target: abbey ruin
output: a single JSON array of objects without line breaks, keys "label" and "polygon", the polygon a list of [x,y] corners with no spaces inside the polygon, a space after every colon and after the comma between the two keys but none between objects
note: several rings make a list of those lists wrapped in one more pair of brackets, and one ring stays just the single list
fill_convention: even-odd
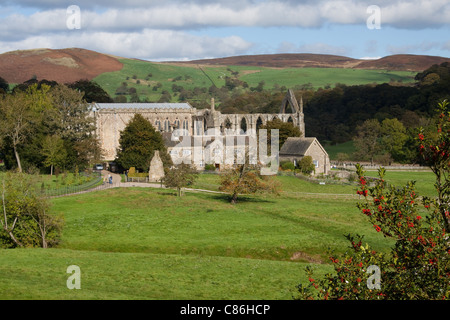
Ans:
[{"label": "abbey ruin", "polygon": [[[178,143],[170,142],[170,138],[176,130],[183,136],[189,136],[193,139],[200,138],[210,135],[218,136],[237,136],[242,137],[258,131],[261,126],[274,119],[278,119],[284,122],[290,122],[299,128],[304,138],[305,134],[305,127],[302,98],[299,104],[292,91],[289,90],[280,107],[279,113],[275,114],[223,114],[215,109],[214,99],[212,99],[210,109],[197,110],[188,103],[98,103],[94,105],[93,111],[96,124],[97,135],[104,153],[104,161],[114,161],[119,143],[120,133],[136,113],[140,113],[153,124],[155,128],[163,134],[169,152],[174,160],[178,151],[190,156],[192,152],[185,150],[179,150],[175,148]],[[205,166],[201,163],[200,167]]]}]

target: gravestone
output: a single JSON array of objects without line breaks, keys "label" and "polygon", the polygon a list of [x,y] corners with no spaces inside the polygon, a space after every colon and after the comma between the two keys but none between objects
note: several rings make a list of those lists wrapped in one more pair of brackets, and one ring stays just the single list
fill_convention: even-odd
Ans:
[{"label": "gravestone", "polygon": [[159,154],[159,150],[156,150],[154,156],[151,161],[149,171],[149,182],[158,182],[165,177],[164,170],[163,163],[161,159]]}]

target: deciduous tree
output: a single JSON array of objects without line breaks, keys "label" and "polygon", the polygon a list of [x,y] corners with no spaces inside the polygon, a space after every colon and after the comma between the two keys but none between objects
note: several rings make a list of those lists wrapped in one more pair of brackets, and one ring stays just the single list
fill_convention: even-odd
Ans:
[{"label": "deciduous tree", "polygon": [[1,182],[1,217],[0,221],[2,228],[0,232],[0,247],[6,248],[23,247],[40,247],[45,248],[57,245],[60,239],[63,222],[62,218],[49,213],[50,204],[46,198],[43,198],[37,189],[38,184],[34,176],[17,173],[16,174],[8,173],[3,178]]},{"label": "deciduous tree", "polygon": [[54,135],[52,136],[46,136],[43,142],[42,149],[42,153],[45,158],[44,165],[51,168],[51,175],[53,175],[53,168],[56,166],[63,167],[66,159],[67,155],[66,151],[64,147],[64,142],[60,136]]},{"label": "deciduous tree", "polygon": [[232,204],[236,204],[239,195],[246,195],[266,192],[273,193],[278,193],[279,189],[279,185],[269,176],[263,176],[260,174],[261,166],[256,166],[245,163],[246,164],[237,165],[225,171],[221,174],[220,190],[230,194],[230,200]]},{"label": "deciduous tree", "polygon": [[378,120],[374,119],[370,119],[365,121],[362,125],[358,126],[356,130],[357,133],[354,139],[354,143],[356,150],[356,155],[358,158],[363,160],[368,159],[372,162],[370,163],[373,164],[374,158],[381,150],[381,146],[380,142],[381,136],[381,126]]},{"label": "deciduous tree", "polygon": [[169,169],[166,173],[164,179],[164,186],[171,188],[177,188],[177,195],[180,196],[182,195],[182,189],[194,183],[198,176],[197,170],[190,165],[182,163]]},{"label": "deciduous tree", "polygon": [[51,104],[50,100],[47,94],[50,88],[44,84],[39,91],[36,85],[31,85],[25,92],[20,90],[12,94],[4,95],[0,100],[0,131],[2,139],[2,143],[3,147],[9,142],[13,150],[19,172],[22,172],[22,164],[20,154],[20,147],[24,144],[26,140],[41,122],[42,116]]}]

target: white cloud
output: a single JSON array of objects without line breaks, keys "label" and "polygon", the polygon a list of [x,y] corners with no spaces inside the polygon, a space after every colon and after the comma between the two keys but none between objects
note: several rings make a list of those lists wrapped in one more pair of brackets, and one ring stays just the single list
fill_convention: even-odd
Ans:
[{"label": "white cloud", "polygon": [[361,60],[377,60],[383,58],[380,56],[376,57],[364,57],[358,58]]},{"label": "white cloud", "polygon": [[[121,2],[114,1],[104,7],[120,11],[119,17],[126,22],[132,21],[136,24],[146,23],[148,27],[179,28],[222,26],[283,26],[318,27],[327,23],[344,24],[364,24],[369,16],[367,9],[374,1],[333,0],[311,1],[236,1],[177,1],[154,2],[150,6],[147,2],[135,1],[136,7],[126,1],[127,6],[117,8]],[[378,5],[382,14],[382,23],[394,27],[415,29],[441,25],[449,23],[448,18],[450,14],[450,0],[399,0],[397,1],[379,1]],[[110,22],[115,19],[108,19],[108,9],[105,16]],[[121,25],[120,21],[115,21],[117,25]],[[136,18],[130,20],[130,16]]]},{"label": "white cloud", "polygon": [[[83,27],[93,32],[104,31],[113,31],[142,30],[147,28],[158,29],[186,30],[213,27],[233,27],[237,26],[266,27],[282,26],[315,28],[330,24],[359,24],[364,27],[369,16],[367,12],[369,1],[336,0],[308,1],[230,1],[236,5],[232,7],[228,1],[191,1],[187,2],[175,1],[151,1],[150,3],[142,1],[112,1],[94,2],[104,8],[99,11],[93,11],[92,5],[86,6],[93,1],[82,1],[78,5],[81,9]],[[411,1],[381,1],[380,5],[382,25],[404,28],[422,28],[447,24],[450,13],[450,0],[413,0]],[[0,20],[0,35],[4,38],[10,38],[16,36],[60,31],[65,28],[66,8],[61,3],[49,0],[33,2],[24,0],[19,2],[24,5],[47,6],[54,4],[53,9],[46,9],[30,15],[14,14]]]},{"label": "white cloud", "polygon": [[412,1],[398,1],[383,7],[381,7],[382,11],[381,19],[383,24],[385,24],[399,28],[414,29],[420,29],[430,27],[437,27],[449,24],[450,8],[450,1],[446,0],[414,0]]},{"label": "white cloud", "polygon": [[[450,9],[450,0],[376,0],[325,0],[164,0],[132,0],[128,1],[110,0],[93,1],[89,0],[20,0],[16,1],[5,0],[0,2],[0,10],[5,9],[0,16],[0,47],[3,51],[41,47],[80,47],[132,57],[157,59],[161,57],[181,59],[185,57],[194,58],[243,54],[254,45],[236,32],[226,36],[198,36],[190,34],[190,32],[224,28],[245,27],[263,28],[267,27],[324,28],[334,24],[339,25],[355,25],[365,29],[368,16],[367,9],[370,5],[377,4],[381,9],[381,27],[403,28],[412,29],[436,28],[449,25]],[[288,41],[281,44],[278,51],[291,52],[307,52],[344,55],[349,55],[353,48],[327,44],[321,39],[314,43],[296,45]],[[66,8],[74,3],[81,8],[81,31],[68,30],[66,25],[67,15]],[[397,44],[388,48],[393,53],[415,50],[429,51],[427,44],[401,45]],[[375,56],[376,42],[366,45],[366,52],[360,55]],[[450,45],[431,43],[428,47],[450,50]]]},{"label": "white cloud", "polygon": [[114,33],[103,32],[85,33],[75,31],[69,35],[65,34],[50,36],[33,36],[17,42],[0,42],[0,50],[4,52],[21,49],[38,48],[55,48],[76,47],[87,48],[104,53],[109,53],[121,56],[135,58],[155,60],[170,59],[178,60],[185,59],[202,58],[214,56],[226,56],[243,54],[253,45],[236,36],[221,38],[216,38],[205,36],[194,36],[183,32],[166,30],[155,30],[147,29],[142,32],[136,32],[126,33],[122,32]]}]

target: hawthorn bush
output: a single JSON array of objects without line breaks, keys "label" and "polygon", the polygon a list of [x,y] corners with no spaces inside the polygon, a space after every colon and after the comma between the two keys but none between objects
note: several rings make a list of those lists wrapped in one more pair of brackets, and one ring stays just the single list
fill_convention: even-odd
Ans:
[{"label": "hawthorn bush", "polygon": [[405,187],[397,187],[389,184],[384,180],[385,172],[384,168],[380,168],[378,172],[379,178],[372,184],[368,183],[361,166],[357,164],[357,172],[359,179],[359,186],[357,193],[365,199],[356,205],[367,218],[377,232],[395,240],[395,244],[389,253],[381,253],[374,250],[367,244],[363,244],[363,236],[346,236],[350,243],[349,250],[340,257],[331,253],[330,259],[334,267],[335,274],[328,274],[322,279],[314,279],[313,270],[308,267],[309,284],[298,284],[298,299],[338,299],[365,300],[378,299],[401,300],[434,300],[449,299],[450,291],[450,265],[449,212],[450,182],[449,178],[450,154],[450,114],[447,100],[439,104],[439,115],[433,130],[421,129],[417,139],[420,145],[419,150],[424,162],[431,168],[436,177],[436,197],[421,197],[415,191],[415,182],[409,182]]}]

